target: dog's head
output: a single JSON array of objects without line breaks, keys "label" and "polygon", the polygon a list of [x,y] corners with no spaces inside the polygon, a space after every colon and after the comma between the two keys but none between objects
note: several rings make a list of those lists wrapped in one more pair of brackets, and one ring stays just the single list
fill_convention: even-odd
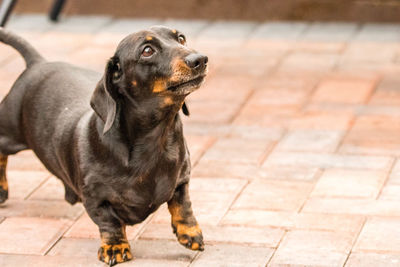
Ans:
[{"label": "dog's head", "polygon": [[[177,110],[184,105],[184,99],[187,95],[200,87],[206,75],[208,58],[187,47],[185,36],[178,31],[161,26],[155,26],[146,31],[142,31],[128,36],[119,44],[114,56],[108,62],[103,78],[99,83],[92,97],[91,104],[93,108],[105,123],[104,132],[108,131],[114,123],[118,115],[120,102],[133,107],[146,105],[146,109],[174,108]],[[183,106],[184,112],[188,114],[187,107]]]}]

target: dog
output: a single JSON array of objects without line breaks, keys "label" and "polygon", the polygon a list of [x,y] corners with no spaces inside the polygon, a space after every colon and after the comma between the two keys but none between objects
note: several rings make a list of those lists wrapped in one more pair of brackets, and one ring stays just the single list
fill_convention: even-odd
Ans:
[{"label": "dog", "polygon": [[62,62],[47,62],[26,40],[0,27],[0,41],[16,49],[26,61],[26,68],[0,104],[0,203],[8,198],[8,186],[6,176],[7,156],[31,148],[48,170],[62,181],[65,188],[65,200],[70,203],[82,202],[89,216],[99,227],[101,245],[98,251],[98,259],[112,266],[132,259],[131,249],[126,236],[125,227],[142,222],[162,204],[167,202],[173,230],[181,244],[190,249],[202,251],[204,247],[202,232],[192,211],[188,188],[191,169],[190,156],[184,137],[179,111],[189,114],[184,98],[202,85],[208,71],[208,58],[187,47],[185,36],[178,31],[162,26],[156,26],[130,35],[120,42],[114,54],[108,61],[103,75]]}]

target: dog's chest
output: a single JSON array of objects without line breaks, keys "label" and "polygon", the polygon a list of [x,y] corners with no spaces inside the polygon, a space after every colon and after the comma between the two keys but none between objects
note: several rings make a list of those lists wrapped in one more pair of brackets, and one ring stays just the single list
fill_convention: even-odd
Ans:
[{"label": "dog's chest", "polygon": [[174,192],[177,180],[176,178],[172,178],[165,175],[159,175],[156,180],[154,177],[137,177],[134,184],[126,185],[124,189],[119,192],[119,201],[113,205],[115,210],[120,218],[128,224],[134,224],[143,221],[146,217],[157,209],[161,205],[171,199]]}]

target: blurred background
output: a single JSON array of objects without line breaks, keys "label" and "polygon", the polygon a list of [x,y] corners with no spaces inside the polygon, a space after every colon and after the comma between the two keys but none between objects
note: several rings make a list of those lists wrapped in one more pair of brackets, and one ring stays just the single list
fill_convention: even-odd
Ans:
[{"label": "blurred background", "polygon": [[[2,0],[2,7],[15,5],[5,27],[28,39],[48,60],[59,60],[103,72],[107,59],[112,56],[119,41],[131,33],[159,23],[180,30],[187,35],[188,45],[209,56],[209,74],[204,85],[187,98],[191,117],[182,116],[185,134],[191,154],[192,172],[190,187],[194,211],[204,234],[206,247],[203,253],[192,252],[179,245],[170,228],[170,217],[165,205],[141,224],[128,228],[127,233],[136,260],[120,266],[370,266],[398,267],[400,261],[400,0],[181,0],[86,0],[82,1],[24,0],[14,1]],[[99,241],[97,228],[80,205],[71,206],[64,201],[64,190],[61,182],[49,174],[31,151],[24,151],[10,158],[8,172],[11,198],[0,209],[0,266],[105,266],[96,259]],[[4,97],[25,67],[23,60],[13,49],[0,44],[0,98]]]},{"label": "blurred background", "polygon": [[[381,22],[400,21],[400,1],[396,0],[250,0],[246,1],[234,0],[172,0],[168,1],[158,0],[120,0],[116,1],[98,0],[88,0],[82,1],[66,0],[64,14],[69,15],[103,15],[142,18],[146,17],[161,18],[204,19],[254,20],[258,21],[273,20],[309,20],[330,21]],[[53,4],[54,0],[20,0],[15,12],[22,13],[43,13]]]}]

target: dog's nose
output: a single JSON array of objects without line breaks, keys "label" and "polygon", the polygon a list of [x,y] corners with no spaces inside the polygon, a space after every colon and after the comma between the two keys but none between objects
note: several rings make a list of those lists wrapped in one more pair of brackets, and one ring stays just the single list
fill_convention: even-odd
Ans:
[{"label": "dog's nose", "polygon": [[195,70],[204,70],[207,65],[208,61],[208,57],[200,54],[195,53],[197,54],[192,54],[188,55],[185,59],[185,63],[191,68]]}]

